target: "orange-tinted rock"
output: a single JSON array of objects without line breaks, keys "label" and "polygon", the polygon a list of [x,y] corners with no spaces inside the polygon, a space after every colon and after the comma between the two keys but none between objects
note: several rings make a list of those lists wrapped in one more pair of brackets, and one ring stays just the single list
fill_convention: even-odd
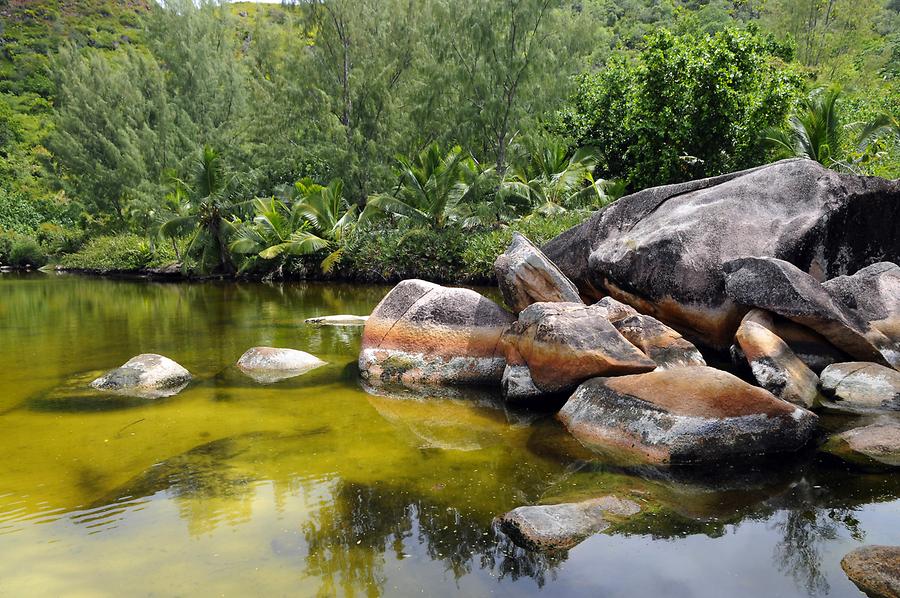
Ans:
[{"label": "orange-tinted rock", "polygon": [[469,289],[448,288],[420,280],[407,280],[398,284],[378,305],[369,318],[364,329],[359,360],[360,375],[371,383],[391,383],[474,384],[499,383],[506,362],[500,347],[500,337],[515,318],[492,301]]},{"label": "orange-tinted rock", "polygon": [[808,408],[813,406],[818,396],[818,377],[794,353],[786,343],[771,331],[773,324],[771,314],[762,310],[754,309],[745,316],[735,338],[748,362],[755,378],[760,385],[777,397]]},{"label": "orange-tinted rock", "polygon": [[900,598],[900,547],[871,545],[859,548],[847,554],[841,561],[841,566],[851,581],[870,598]]},{"label": "orange-tinted rock", "polygon": [[681,334],[651,316],[641,314],[633,308],[610,297],[606,297],[594,304],[607,310],[607,318],[626,339],[640,349],[657,364],[659,369],[668,369],[676,367],[700,366],[707,365],[701,354],[693,344],[683,338]]},{"label": "orange-tinted rock", "polygon": [[610,378],[596,378],[582,384],[557,415],[572,434],[585,445],[597,451],[622,458],[661,463],[707,461],[753,454],[794,451],[805,445],[815,429],[817,418],[813,413],[777,398],[765,390],[752,386],[732,375],[709,367],[691,367]]},{"label": "orange-tinted rock", "polygon": [[[574,303],[535,303],[520,313],[519,319],[503,336],[503,346],[508,362],[507,371],[504,375],[504,395],[511,399],[526,398],[539,394],[557,393],[573,389],[584,380],[601,375],[618,375],[655,370],[656,364],[620,334],[606,317],[606,309]],[[514,375],[522,376],[516,385],[512,384]]]},{"label": "orange-tinted rock", "polygon": [[578,291],[574,284],[560,271],[558,267],[525,237],[515,232],[509,247],[496,260],[494,266],[500,290],[508,307],[517,314],[535,302],[582,302]]},{"label": "orange-tinted rock", "polygon": [[892,421],[887,421],[859,428],[855,428],[834,436],[829,439],[823,447],[824,450],[864,469],[877,471],[895,468],[900,468],[900,422]]}]

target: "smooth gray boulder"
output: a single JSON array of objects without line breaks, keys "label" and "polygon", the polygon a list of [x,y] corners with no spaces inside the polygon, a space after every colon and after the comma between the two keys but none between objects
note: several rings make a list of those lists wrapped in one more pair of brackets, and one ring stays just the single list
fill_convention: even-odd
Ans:
[{"label": "smooth gray boulder", "polygon": [[819,378],[791,349],[787,344],[772,331],[773,321],[771,313],[763,310],[753,309],[744,317],[735,338],[759,385],[777,397],[809,409],[815,404],[819,394],[818,388]]},{"label": "smooth gray boulder", "polygon": [[818,418],[811,412],[775,397],[767,391],[751,385],[728,373],[708,367],[698,366],[610,378],[593,378],[579,387],[557,415],[573,436],[588,448],[624,463],[648,462],[658,464],[720,460],[758,454],[796,451],[806,445],[816,427]]},{"label": "smooth gray boulder", "polygon": [[641,314],[633,308],[610,297],[605,297],[594,305],[607,311],[606,317],[623,336],[642,351],[657,364],[657,369],[669,369],[677,367],[704,366],[706,362],[697,348],[676,331],[651,316]]},{"label": "smooth gray boulder", "polygon": [[850,276],[839,276],[824,282],[823,286],[832,298],[850,311],[854,312],[870,326],[896,342],[900,341],[900,266],[889,262],[880,262],[859,270]]},{"label": "smooth gray boulder", "polygon": [[326,362],[306,352],[287,348],[259,347],[253,347],[245,352],[239,359],[236,365],[244,373],[258,382],[263,383],[272,383],[300,375],[326,364]]},{"label": "smooth gray boulder", "polygon": [[900,371],[867,362],[848,362],[829,366],[820,375],[820,387],[827,400],[822,400],[822,406],[830,410],[852,413],[871,413],[900,411]]},{"label": "smooth gray boulder", "polygon": [[558,267],[524,236],[519,233],[513,233],[512,241],[506,251],[497,258],[494,264],[494,268],[500,290],[508,307],[515,313],[519,313],[531,304],[539,302],[567,302],[582,303],[578,290],[572,282],[560,271]]},{"label": "smooth gray boulder", "polygon": [[112,370],[91,382],[91,387],[121,395],[149,399],[155,399],[173,396],[185,388],[192,378],[191,374],[184,368],[173,360],[158,354],[142,354],[132,358],[118,368]]},{"label": "smooth gray boulder", "polygon": [[608,496],[581,502],[519,507],[498,518],[500,529],[505,533],[518,545],[531,551],[549,551],[570,549],[592,534],[602,531],[610,525],[609,516],[623,518],[636,514],[641,510],[639,505],[633,501],[612,496]]},{"label": "smooth gray boulder", "polygon": [[626,374],[650,371],[656,368],[656,364],[618,332],[608,319],[605,308],[575,303],[541,303],[532,304],[519,314],[519,319],[503,334],[501,342],[507,362],[503,380],[504,396],[509,400],[532,398],[537,390],[541,394],[553,394],[572,390],[585,380],[595,376]]},{"label": "smooth gray boulder", "polygon": [[832,436],[821,449],[866,470],[879,471],[900,468],[900,421],[885,421],[862,427],[856,428]]},{"label": "smooth gray boulder", "polygon": [[723,264],[736,258],[750,256],[772,257],[787,260],[820,281],[851,273],[879,261],[900,262],[900,181],[840,174],[810,160],[793,159],[717,177],[644,190],[622,198],[596,213],[592,218],[543,245],[542,250],[578,287],[583,297],[598,299],[608,294],[673,327],[694,342],[727,350],[746,310],[725,294]]},{"label": "smooth gray boulder", "polygon": [[900,547],[894,546],[869,545],[858,548],[847,554],[841,561],[841,566],[848,577],[858,588],[870,598],[900,598]]},{"label": "smooth gray boulder", "polygon": [[726,294],[734,300],[746,306],[762,308],[778,314],[814,330],[828,339],[831,343],[856,359],[874,362],[900,368],[900,339],[891,339],[873,327],[857,311],[846,309],[843,304],[833,299],[824,285],[789,262],[772,258],[757,258],[747,257],[730,261],[723,266],[726,277]]},{"label": "smooth gray boulder", "polygon": [[514,321],[515,317],[487,298],[469,289],[444,287],[426,281],[411,279],[400,283],[385,296],[371,314],[364,328],[358,364],[362,378],[370,384],[395,383],[406,385],[431,384],[463,385],[468,384],[499,384],[506,362],[500,346],[500,336]]}]

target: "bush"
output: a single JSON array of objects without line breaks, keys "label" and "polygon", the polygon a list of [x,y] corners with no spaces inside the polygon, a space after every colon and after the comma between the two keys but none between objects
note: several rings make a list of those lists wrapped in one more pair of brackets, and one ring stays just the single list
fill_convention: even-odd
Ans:
[{"label": "bush", "polygon": [[173,250],[165,245],[159,245],[154,252],[147,240],[131,233],[112,236],[103,236],[93,239],[81,251],[65,256],[61,261],[61,265],[67,268],[103,272],[119,271],[132,272],[147,268],[171,263],[175,259]]},{"label": "bush", "polygon": [[35,267],[41,267],[47,264],[47,257],[37,241],[29,237],[23,237],[12,242],[9,258],[10,265],[17,267],[24,267],[28,266]]},{"label": "bush", "polygon": [[419,278],[436,282],[451,282],[460,280],[463,269],[464,234],[458,227],[448,227],[436,230],[424,229],[397,229],[373,227],[365,229],[358,229],[346,246],[341,263],[341,272],[347,277],[367,281],[396,281],[408,278]]},{"label": "bush", "polygon": [[81,249],[85,241],[84,231],[70,228],[66,228],[54,223],[43,223],[38,226],[36,237],[38,241],[47,253],[54,256],[58,256],[75,252]]}]

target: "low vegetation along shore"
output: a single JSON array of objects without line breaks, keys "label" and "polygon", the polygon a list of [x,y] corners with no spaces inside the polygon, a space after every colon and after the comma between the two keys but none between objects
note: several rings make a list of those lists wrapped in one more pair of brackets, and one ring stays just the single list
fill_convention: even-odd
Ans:
[{"label": "low vegetation along shore", "polygon": [[414,7],[402,1],[257,4],[202,2],[0,0],[0,265],[17,268],[46,266],[102,273],[168,272],[191,277],[312,278],[394,281],[413,276],[443,282],[489,282],[492,262],[518,230],[540,245],[626,193],[731,172],[792,156],[806,157],[835,170],[892,178],[900,176],[897,115],[900,110],[900,5],[882,0],[711,2],[620,0],[492,2],[429,0]]}]

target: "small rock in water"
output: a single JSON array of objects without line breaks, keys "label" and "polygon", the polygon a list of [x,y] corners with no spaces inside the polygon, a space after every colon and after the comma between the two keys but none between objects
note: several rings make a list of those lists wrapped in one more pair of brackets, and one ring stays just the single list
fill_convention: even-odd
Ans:
[{"label": "small rock in water", "polygon": [[192,378],[191,373],[174,361],[159,354],[142,354],[132,358],[120,367],[108,372],[91,383],[93,388],[127,396],[151,399],[173,396],[185,388]]},{"label": "small rock in water", "polygon": [[321,316],[306,319],[304,322],[308,324],[335,326],[364,326],[368,320],[368,316],[350,315],[343,314],[339,315]]},{"label": "small rock in water", "polygon": [[265,347],[255,347],[246,351],[237,362],[238,368],[256,381],[262,383],[271,383],[297,376],[326,364],[326,362],[308,353],[294,349]]},{"label": "small rock in water", "polygon": [[880,470],[896,468],[900,468],[900,422],[889,421],[849,430],[830,438],[823,447],[824,450],[849,462],[871,470]]},{"label": "small rock in water", "polygon": [[859,548],[847,554],[841,561],[841,567],[853,583],[870,598],[900,598],[900,547],[872,545]]},{"label": "small rock in water", "polygon": [[895,370],[872,363],[864,362],[849,362],[831,365],[824,369],[820,378],[822,393],[831,400],[822,401],[822,406],[832,410],[853,413],[865,413],[895,411],[900,411],[900,373]]},{"label": "small rock in water", "polygon": [[575,503],[568,503],[519,507],[507,513],[499,518],[500,529],[521,547],[535,551],[568,549],[576,545],[589,536],[605,529],[610,525],[607,516],[626,517],[636,514],[641,510],[639,505],[632,501],[611,496]]}]

